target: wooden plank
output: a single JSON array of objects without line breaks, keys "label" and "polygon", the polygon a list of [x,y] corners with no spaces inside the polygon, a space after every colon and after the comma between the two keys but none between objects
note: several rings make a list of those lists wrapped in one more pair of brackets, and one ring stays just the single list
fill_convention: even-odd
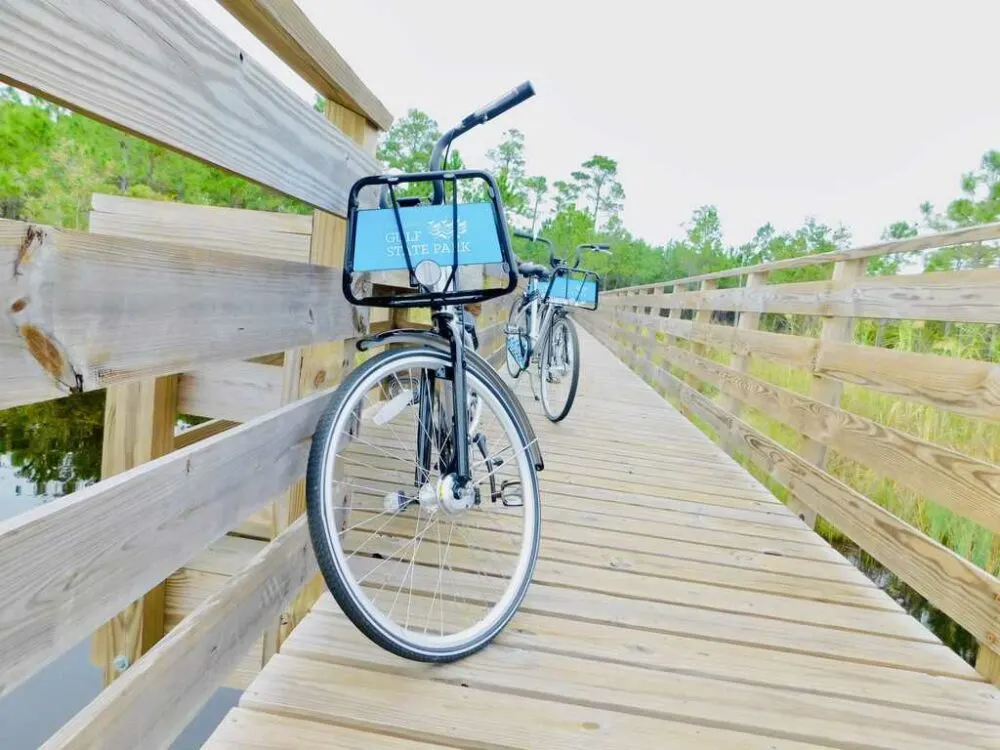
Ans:
[{"label": "wooden plank", "polygon": [[258,507],[304,473],[310,439],[329,395],[321,392],[261,418],[138,467],[0,523],[0,601],[5,602],[0,617],[0,695],[6,692],[165,578]]},{"label": "wooden plank", "polygon": [[318,92],[328,99],[364,116],[381,130],[389,130],[393,118],[386,108],[363,83],[351,68],[301,10],[293,0],[220,0],[221,4],[249,30]]},{"label": "wooden plank", "polygon": [[[850,318],[836,317],[824,317],[821,324],[820,345],[828,342],[849,343],[853,340],[854,321]],[[835,408],[839,407],[843,386],[840,381],[813,374],[811,385],[811,398],[815,401]],[[862,259],[838,262],[834,265],[833,278],[834,282],[853,282],[864,277],[868,259]],[[827,444],[807,436],[799,450],[800,455],[815,466],[825,471],[827,460]],[[799,502],[793,494],[789,496],[793,501],[792,508],[808,526],[813,527],[816,522],[816,514],[806,505]]]},{"label": "wooden plank", "polygon": [[[694,323],[704,325],[710,323],[712,318],[712,310],[706,308],[697,310],[694,317]],[[700,283],[700,291],[707,292],[717,289],[719,283],[715,280],[706,280]],[[692,347],[693,351],[698,354],[705,354],[705,347],[700,344],[696,343]],[[698,380],[691,375],[687,375],[687,380],[688,384],[696,388],[698,387]],[[651,341],[646,347],[646,356],[651,359],[651,349],[656,345]],[[687,417],[689,416],[682,407],[682,414]],[[650,339],[654,338],[650,335]]]},{"label": "wooden plank", "polygon": [[989,647],[981,644],[977,652],[976,667],[977,671],[989,682],[1000,687],[1000,652],[996,651]]},{"label": "wooden plank", "polygon": [[[623,601],[695,609],[726,619],[722,613],[758,618],[757,627],[767,625],[779,631],[786,624],[838,630],[845,633],[883,636],[916,642],[933,643],[937,638],[900,608],[895,612],[805,600],[661,578],[643,577],[627,571],[586,568],[543,560],[538,563],[532,590],[541,592],[540,596],[553,589],[575,596],[594,594],[614,597]],[[387,539],[377,547],[385,559],[355,557],[351,568],[359,575],[369,574],[371,587],[389,585],[390,592],[409,574],[406,597],[418,593],[430,598],[437,588],[460,591],[462,599],[472,602],[493,602],[499,594],[496,580],[485,576],[468,559],[476,554],[462,548],[449,549],[448,559],[455,559],[454,569],[449,568],[445,584],[439,584],[438,558],[430,555],[441,552],[435,544],[422,544],[414,557],[419,564],[410,566],[408,561],[391,560],[378,567],[401,543],[399,539]],[[513,570],[509,564],[503,570]]]},{"label": "wooden plank", "polygon": [[[0,324],[4,346],[0,346],[4,390],[0,394],[0,409],[23,403],[39,392],[90,390],[145,377],[174,373],[200,363],[268,354],[287,346],[352,336],[364,328],[364,318],[339,295],[339,270],[108,236],[71,232],[0,219],[0,265],[17,269],[4,289],[7,320]],[[27,351],[35,361],[30,373],[21,366]]]},{"label": "wooden plank", "polygon": [[186,245],[220,251],[288,261],[307,262],[312,224],[312,217],[296,214],[195,205],[164,201],[147,200],[94,193],[92,197],[92,209],[89,215],[89,228],[92,233],[115,235],[137,239]]},{"label": "wooden plank", "polygon": [[176,432],[174,438],[174,447],[177,449],[189,446],[195,443],[223,432],[237,426],[237,423],[225,420],[212,420],[201,424],[191,427],[180,432]]},{"label": "wooden plank", "polygon": [[[178,409],[178,390],[176,376],[168,376],[113,386],[106,391],[101,476],[103,480],[113,477],[171,452],[174,447],[174,432]],[[95,633],[92,643],[92,657],[95,664],[102,669],[105,685],[110,684],[124,668],[134,663],[163,636],[165,625],[165,590],[159,582]]]},{"label": "wooden plank", "polygon": [[[747,685],[676,672],[664,672],[628,665],[596,662],[586,657],[509,648],[495,643],[475,658],[429,669],[424,665],[399,659],[369,643],[346,617],[324,617],[303,637],[295,637],[294,655],[318,661],[389,672],[396,675],[488,691],[501,695],[523,695],[566,703],[721,727],[750,734],[761,733],[798,738],[824,744],[939,748],[943,742],[953,742],[962,747],[994,747],[1000,717],[993,724],[981,724],[912,709],[805,692],[792,693],[764,685]],[[419,608],[415,616],[425,616]]]},{"label": "wooden plank", "polygon": [[[997,693],[981,681],[921,673],[920,669],[891,668],[786,652],[778,653],[745,645],[707,640],[694,635],[684,636],[530,613],[521,611],[495,641],[500,646],[583,657],[598,662],[626,664],[662,671],[701,675],[725,681],[852,698],[878,704],[885,703],[996,724]],[[319,618],[343,619],[342,611],[328,593],[318,601],[313,613],[286,644],[290,655],[313,639],[326,640],[335,631]],[[461,611],[472,607],[455,602],[455,607]]]},{"label": "wooden plank", "polygon": [[707,419],[721,431],[730,431],[740,450],[773,476],[865,550],[982,642],[1000,643],[1000,581],[899,519],[883,508],[725,412],[710,400],[685,385],[677,383],[679,394],[700,417]]},{"label": "wooden plank", "polygon": [[1000,365],[990,362],[907,352],[889,349],[823,342],[817,353],[815,373],[976,418],[1000,420]]},{"label": "wooden plank", "polygon": [[323,117],[239,49],[187,3],[152,3],[141,0],[52,0],[34,3],[0,1],[0,80],[160,144],[332,212],[345,215],[348,189],[360,177],[380,171],[378,163],[325,121]]},{"label": "wooden plank", "polygon": [[[776,312],[811,315],[903,319],[923,319],[978,323],[999,323],[1000,316],[1000,269],[985,269],[872,277],[856,281],[822,281],[735,288],[651,296],[651,306],[675,309],[705,309],[758,312]],[[611,298],[606,304],[619,306],[627,303],[624,298]]]},{"label": "wooden plank", "polygon": [[[741,331],[756,331],[759,324],[759,314],[752,312],[741,312],[733,329]],[[736,372],[747,372],[749,368],[749,352],[745,353],[732,352],[730,368]],[[756,272],[748,275],[745,286],[756,287],[765,285],[767,281],[767,272]],[[722,402],[723,408],[739,417],[740,415],[741,404],[739,400],[731,396],[725,396]],[[707,323],[711,324],[710,317]]]},{"label": "wooden plank", "polygon": [[671,359],[686,370],[818,442],[932,499],[960,515],[971,519],[995,531],[1000,531],[1000,467],[964,455],[833,406],[829,406],[745,374],[738,373],[681,349],[673,349],[670,354]]},{"label": "wooden plank", "polygon": [[439,746],[343,727],[333,727],[328,724],[244,709],[236,707],[229,712],[203,746],[207,750],[244,750],[250,747],[269,748],[273,750],[330,750],[331,746],[341,750],[371,750],[375,741],[379,750],[433,750]]},{"label": "wooden plank", "polygon": [[[907,253],[971,243],[1000,239],[1000,222],[997,222],[916,237],[879,243],[852,249],[797,257],[677,279],[672,283],[687,283],[713,279],[729,278],[757,273],[766,273],[815,265],[857,260],[897,253]],[[643,289],[659,284],[642,285],[615,290],[615,293],[625,293],[632,290]]]},{"label": "wooden plank", "polygon": [[182,731],[258,637],[268,619],[275,616],[317,569],[304,517],[262,550],[250,563],[175,628],[146,657],[70,721],[46,743],[45,748],[87,748],[99,745],[114,747],[166,747]]},{"label": "wooden plank", "polygon": [[[782,739],[612,711],[506,694],[502,699],[503,711],[497,711],[498,697],[495,692],[325,663],[278,654],[267,671],[244,694],[240,707],[375,732],[383,732],[416,740],[460,747],[521,749],[582,750],[615,747],[644,748],[662,747],[663,737],[669,737],[673,748],[742,750],[746,748],[780,750],[803,749],[811,745]],[[463,721],[455,721],[455,706],[463,707]]]},{"label": "wooden plank", "polygon": [[282,369],[277,367],[238,361],[211,363],[182,374],[179,379],[179,409],[181,413],[239,422],[244,422],[281,407]]},{"label": "wooden plank", "polygon": [[[209,573],[186,567],[173,574],[165,583],[165,633],[169,632],[180,625],[186,617],[194,612],[199,605],[222,588],[231,576],[239,572],[267,542],[260,540],[250,540],[226,535],[223,539],[234,539],[256,545],[252,552],[230,561],[238,566],[234,571],[224,574]],[[243,691],[259,673],[262,661],[263,639],[259,636],[219,685]],[[238,557],[230,553],[231,558]]]}]

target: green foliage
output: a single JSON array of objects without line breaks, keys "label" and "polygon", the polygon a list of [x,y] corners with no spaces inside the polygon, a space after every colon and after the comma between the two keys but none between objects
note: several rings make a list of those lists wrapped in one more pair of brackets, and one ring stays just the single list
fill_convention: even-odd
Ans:
[{"label": "green foliage", "polygon": [[522,212],[525,217],[530,218],[530,233],[534,234],[540,220],[543,203],[549,191],[548,180],[543,176],[524,178],[523,184],[526,192],[526,199]]},{"label": "green foliage", "polygon": [[[436,122],[425,113],[412,108],[404,117],[397,119],[379,143],[376,154],[378,159],[390,169],[408,173],[424,172],[428,170],[433,148],[442,135]],[[412,197],[429,198],[432,193],[432,185],[426,181],[402,186],[395,191],[399,197]],[[453,150],[448,158],[446,168],[459,169],[465,167],[457,150]]]},{"label": "green foliage", "polygon": [[71,493],[80,483],[98,478],[100,474],[103,428],[104,391],[98,391],[7,410],[0,410],[0,454],[10,454],[12,465],[18,469],[19,475],[34,483],[40,492],[49,481],[64,481],[66,491]]},{"label": "green foliage", "polygon": [[515,128],[504,132],[502,142],[494,149],[489,150],[486,155],[500,191],[502,201],[508,212],[523,213],[528,199],[525,180],[524,134]]},{"label": "green foliage", "polygon": [[581,164],[581,169],[573,172],[571,176],[576,186],[576,193],[583,199],[595,226],[600,226],[600,219],[602,215],[609,219],[621,211],[625,197],[625,193],[618,179],[618,165],[616,161],[606,156],[596,154]]}]

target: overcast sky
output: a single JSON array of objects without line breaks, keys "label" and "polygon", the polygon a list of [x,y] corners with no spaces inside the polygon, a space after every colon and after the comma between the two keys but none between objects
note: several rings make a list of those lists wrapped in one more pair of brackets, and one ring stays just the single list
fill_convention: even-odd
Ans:
[{"label": "overcast sky", "polygon": [[[739,243],[768,220],[780,230],[795,228],[807,215],[849,227],[857,244],[876,240],[887,222],[916,218],[922,200],[941,205],[957,195],[960,175],[976,167],[984,150],[1000,147],[1000,100],[995,89],[995,30],[1000,27],[1000,3],[996,0],[824,0],[689,0],[617,0],[610,2],[539,0],[405,2],[394,0],[298,0],[300,6],[395,116],[420,107],[445,127],[524,79],[533,81],[538,96],[458,142],[467,164],[484,167],[483,156],[506,128],[517,127],[526,134],[528,172],[560,180],[595,152],[617,159],[626,196],[624,220],[628,229],[656,244],[679,235],[693,208],[710,202],[719,208],[728,243]],[[311,102],[311,90],[211,0],[189,0],[243,48]]]}]

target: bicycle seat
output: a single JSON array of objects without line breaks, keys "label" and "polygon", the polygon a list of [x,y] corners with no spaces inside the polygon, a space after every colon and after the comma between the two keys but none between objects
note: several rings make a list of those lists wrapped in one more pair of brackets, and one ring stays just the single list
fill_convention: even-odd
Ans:
[{"label": "bicycle seat", "polygon": [[548,277],[548,271],[544,266],[530,262],[523,262],[518,264],[518,272],[523,276],[527,278],[533,277],[542,280]]}]

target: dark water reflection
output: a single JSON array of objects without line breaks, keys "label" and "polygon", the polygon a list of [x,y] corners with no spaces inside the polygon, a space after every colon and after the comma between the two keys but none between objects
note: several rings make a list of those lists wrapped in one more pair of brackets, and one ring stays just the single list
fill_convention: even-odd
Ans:
[{"label": "dark water reflection", "polygon": [[922,596],[849,539],[840,535],[824,535],[829,543],[848,559],[881,589],[887,593],[911,615],[917,619],[967,662],[974,667],[978,647],[977,642],[973,636],[948,616],[933,606]]}]

